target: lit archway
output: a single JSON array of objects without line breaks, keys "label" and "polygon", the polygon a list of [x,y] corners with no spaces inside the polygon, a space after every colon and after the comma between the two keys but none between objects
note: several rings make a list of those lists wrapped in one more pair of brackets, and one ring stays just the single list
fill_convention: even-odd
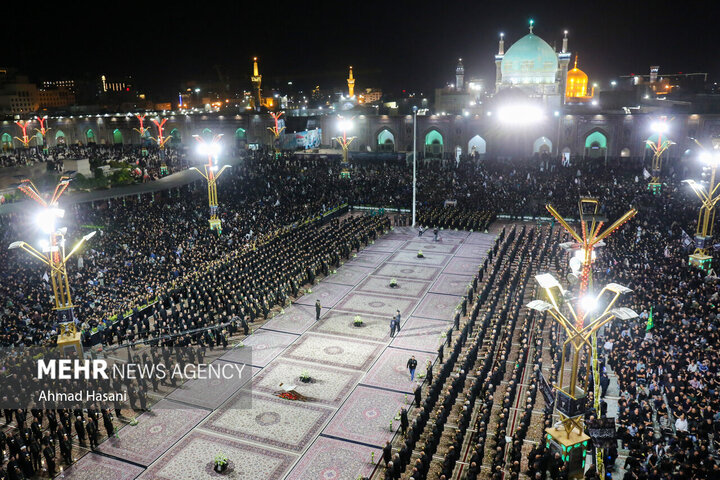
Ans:
[{"label": "lit archway", "polygon": [[533,153],[546,154],[550,154],[552,151],[552,143],[547,137],[543,136],[535,140],[533,144]]},{"label": "lit archway", "polygon": [[601,132],[597,130],[587,135],[585,142],[585,156],[591,158],[600,158],[606,156],[607,148],[607,136]]},{"label": "lit archway", "polygon": [[568,147],[564,147],[561,151],[561,156],[564,162],[569,162],[571,155],[571,149]]},{"label": "lit archway", "polygon": [[122,133],[119,129],[115,129],[113,132],[113,143],[122,145],[123,143],[123,137]]},{"label": "lit archway", "polygon": [[5,151],[12,149],[13,149],[13,139],[11,135],[7,133],[3,133],[0,140],[2,146],[2,150]]},{"label": "lit archway", "polygon": [[62,130],[58,130],[55,135],[56,146],[57,145],[65,145],[66,143],[66,137],[63,131]]},{"label": "lit archway", "polygon": [[620,153],[620,156],[624,158],[627,158],[631,156],[631,152],[629,148],[626,147],[622,149]]},{"label": "lit archway", "polygon": [[472,137],[468,143],[468,151],[470,155],[485,155],[487,146],[485,139],[479,135],[474,135],[476,136]]},{"label": "lit archway", "polygon": [[92,129],[88,129],[86,132],[86,140],[87,144],[95,144],[96,142],[95,134],[94,133]]},{"label": "lit archway", "polygon": [[177,128],[173,128],[170,132],[171,137],[170,142],[173,145],[179,145],[181,142],[181,136],[180,132]]},{"label": "lit archway", "polygon": [[201,137],[208,141],[212,140],[214,135],[213,134],[212,130],[208,128],[204,128],[201,133]]},{"label": "lit archway", "polygon": [[244,128],[237,128],[234,135],[235,139],[236,146],[240,147],[244,146],[247,142],[247,138],[246,131]]},{"label": "lit archway", "polygon": [[35,143],[36,145],[41,147],[44,146],[44,140],[43,135],[39,132],[37,132],[35,136]]},{"label": "lit archway", "polygon": [[426,133],[425,140],[425,157],[442,157],[444,151],[443,138],[441,134],[438,130],[434,129]]},{"label": "lit archway", "polygon": [[395,152],[395,138],[392,132],[387,129],[383,129],[377,136],[377,151],[382,152]]}]

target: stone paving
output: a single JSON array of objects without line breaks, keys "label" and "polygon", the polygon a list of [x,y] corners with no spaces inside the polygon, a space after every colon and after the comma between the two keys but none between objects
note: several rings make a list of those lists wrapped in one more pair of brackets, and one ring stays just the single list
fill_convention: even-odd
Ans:
[{"label": "stone paving", "polygon": [[[102,443],[100,450],[113,458],[91,453],[65,472],[65,478],[119,480],[220,479],[212,469],[213,457],[222,452],[231,463],[224,479],[354,479],[372,474],[371,452],[379,461],[382,447],[400,425],[395,415],[412,400],[412,392],[420,378],[411,381],[405,364],[412,354],[418,361],[417,374],[425,372],[425,361],[434,359],[444,331],[450,327],[456,306],[460,303],[469,282],[494,242],[495,234],[443,231],[435,243],[431,231],[418,238],[417,231],[403,226],[383,236],[314,287],[310,292],[258,329],[216,361],[253,365],[236,383],[189,382],[171,394],[167,401],[183,402],[183,409],[149,412],[139,417],[139,425],[122,427],[117,438]],[[308,401],[291,401],[273,395],[290,385]],[[403,326],[395,338],[390,338],[389,320],[399,308]],[[320,321],[315,321],[314,302],[318,297],[323,307]],[[357,315],[363,319],[363,326],[357,327],[352,323]],[[312,378],[307,384],[299,380],[304,372]],[[389,287],[390,279],[397,278],[398,288]],[[417,249],[422,249],[426,258],[417,258]]]}]

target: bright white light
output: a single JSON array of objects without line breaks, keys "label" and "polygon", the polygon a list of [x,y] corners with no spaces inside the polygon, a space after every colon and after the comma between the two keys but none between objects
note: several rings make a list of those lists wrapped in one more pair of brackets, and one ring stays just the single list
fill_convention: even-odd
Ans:
[{"label": "bright white light", "polygon": [[665,122],[653,122],[651,126],[651,128],[654,132],[661,133],[665,133],[667,132],[669,128],[667,123]]},{"label": "bright white light", "polygon": [[537,106],[528,104],[520,104],[516,105],[501,106],[498,110],[498,117],[502,123],[518,125],[526,125],[540,122],[544,118],[544,114],[541,108]]},{"label": "bright white light", "polygon": [[200,154],[210,156],[217,156],[220,151],[220,146],[217,142],[207,143],[203,142],[199,144],[197,149]]},{"label": "bright white light", "polygon": [[702,152],[699,157],[702,162],[711,165],[716,164],[720,164],[720,153],[719,153]]},{"label": "bright white light", "polygon": [[591,312],[597,308],[597,301],[595,295],[588,294],[580,300],[580,304],[584,312]]},{"label": "bright white light", "polygon": [[[574,256],[576,258],[582,262],[584,265],[585,261],[585,251],[584,249],[580,249],[575,251]],[[595,250],[592,250],[591,255],[591,262],[594,262],[596,258],[596,254]]]},{"label": "bright white light", "polygon": [[613,86],[613,87],[617,85],[617,82],[613,80],[613,81],[610,82],[611,86]]},{"label": "bright white light", "polygon": [[346,132],[352,129],[352,122],[349,120],[344,119],[340,119],[338,123],[338,126],[341,131]]},{"label": "bright white light", "polygon": [[560,115],[559,111],[555,111],[554,114],[555,117],[558,117]]},{"label": "bright white light", "polygon": [[198,93],[200,92],[200,88],[195,88],[195,92]]},{"label": "bright white light", "polygon": [[48,240],[46,239],[42,239],[38,241],[38,245],[41,247],[41,251],[46,252],[49,250],[50,245]]},{"label": "bright white light", "polygon": [[46,233],[52,233],[55,231],[56,219],[64,217],[64,210],[56,208],[49,208],[40,211],[36,218],[36,222],[42,231]]},{"label": "bright white light", "polygon": [[596,100],[594,100],[590,103],[594,106],[597,106],[598,105],[598,101]]}]

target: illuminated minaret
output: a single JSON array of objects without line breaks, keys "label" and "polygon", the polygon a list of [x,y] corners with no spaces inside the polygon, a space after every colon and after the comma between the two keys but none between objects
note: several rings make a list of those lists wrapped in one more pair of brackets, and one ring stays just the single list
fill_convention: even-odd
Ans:
[{"label": "illuminated minaret", "polygon": [[353,72],[352,67],[351,65],[349,68],[349,76],[347,79],[348,91],[348,95],[351,99],[354,95],[354,88],[355,80],[353,76]]},{"label": "illuminated minaret", "polygon": [[262,77],[259,73],[258,65],[257,61],[257,57],[253,57],[253,74],[251,79],[255,93],[254,106],[256,110],[259,110],[262,102],[261,89],[261,83]]},{"label": "illuminated minaret", "polygon": [[462,62],[462,58],[458,58],[458,63],[456,67],[456,80],[455,87],[457,91],[462,91],[464,88],[464,67]]}]

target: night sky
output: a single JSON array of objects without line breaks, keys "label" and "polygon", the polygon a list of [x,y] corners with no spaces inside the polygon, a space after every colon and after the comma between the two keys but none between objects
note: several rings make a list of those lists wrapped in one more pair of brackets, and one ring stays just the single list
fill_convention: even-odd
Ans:
[{"label": "night sky", "polygon": [[194,2],[192,9],[181,2],[93,2],[85,8],[75,8],[72,2],[54,2],[52,6],[38,5],[8,4],[4,9],[18,12],[4,17],[0,35],[3,39],[0,66],[15,66],[36,80],[85,75],[133,74],[140,89],[149,93],[174,92],[183,80],[216,80],[215,64],[234,81],[248,88],[252,56],[259,56],[264,85],[284,84],[291,79],[299,88],[343,86],[348,64],[353,64],[357,79],[356,88],[377,87],[396,92],[403,89],[431,94],[430,89],[452,82],[456,58],[463,57],[467,77],[481,76],[494,83],[494,61],[499,31],[505,32],[506,48],[527,32],[527,19],[535,19],[535,33],[560,48],[563,29],[570,30],[570,50],[580,55],[579,65],[593,81],[606,82],[620,74],[648,73],[650,65],[660,65],[662,72],[708,72],[715,82],[720,71],[715,13],[710,2],[682,2],[608,1],[604,2],[436,1],[393,1],[379,2],[299,2],[276,1]]}]

